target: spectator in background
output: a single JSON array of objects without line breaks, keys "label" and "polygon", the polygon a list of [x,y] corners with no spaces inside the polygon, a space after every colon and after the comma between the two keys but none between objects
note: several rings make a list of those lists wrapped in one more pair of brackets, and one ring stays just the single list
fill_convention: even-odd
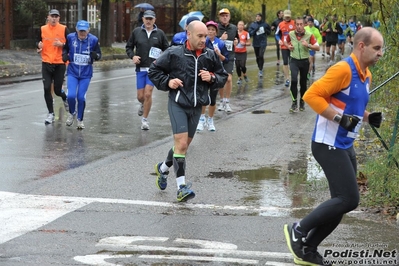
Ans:
[{"label": "spectator in background", "polygon": [[[279,23],[283,21],[283,10],[280,10],[276,12],[277,18],[272,22],[271,26],[271,30],[275,32],[277,30]],[[277,65],[280,65],[280,54],[281,54],[280,50],[280,46],[277,39],[275,39],[276,46],[277,60]],[[281,36],[280,37],[281,39]]]},{"label": "spectator in background", "polygon": [[[73,123],[76,116],[77,116],[77,129],[84,129],[83,118],[86,105],[86,96],[93,73],[93,61],[101,59],[101,51],[97,37],[89,33],[90,27],[89,23],[84,20],[79,20],[76,25],[76,32],[70,33],[67,37],[67,41],[63,51],[63,62],[69,61],[67,80],[68,92],[69,114],[65,124],[70,127]],[[76,99],[77,101],[77,113],[76,110]]]},{"label": "spectator in background", "polygon": [[256,58],[257,65],[259,70],[258,75],[260,78],[263,77],[264,55],[267,45],[267,37],[271,32],[271,27],[262,19],[262,15],[263,14],[259,13],[256,16],[255,21],[251,23],[251,24],[248,31],[251,37],[252,36],[253,37],[253,41],[252,45],[253,45]]},{"label": "spectator in background", "polygon": [[48,115],[45,120],[45,124],[52,124],[55,119],[53,101],[51,90],[52,82],[54,86],[54,93],[58,96],[62,98],[66,111],[69,112],[69,107],[66,94],[62,89],[66,67],[66,66],[62,59],[63,48],[66,42],[67,36],[69,33],[67,26],[59,24],[60,14],[58,10],[52,8],[49,13],[47,19],[47,24],[41,27],[39,35],[36,44],[38,53],[41,53],[42,61],[42,77],[44,88],[44,97],[48,111]]}]

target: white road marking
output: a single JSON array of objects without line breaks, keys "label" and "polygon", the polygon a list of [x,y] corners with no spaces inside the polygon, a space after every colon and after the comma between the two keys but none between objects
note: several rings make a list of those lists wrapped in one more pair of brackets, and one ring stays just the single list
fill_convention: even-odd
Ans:
[{"label": "white road marking", "polygon": [[220,210],[241,211],[248,211],[258,213],[262,215],[265,213],[281,213],[288,214],[293,211],[302,209],[304,208],[287,208],[268,206],[259,207],[249,206],[235,206],[207,204],[174,203],[150,201],[101,198],[73,197],[65,196],[31,195],[0,191],[0,207],[2,211],[0,213],[0,224],[4,225],[0,233],[0,244],[22,235],[28,232],[36,229],[66,214],[82,207],[88,204],[96,202],[101,203],[124,204],[146,206],[176,208],[176,209],[183,208]]},{"label": "white road marking", "polygon": [[[173,241],[167,242],[166,246],[158,246],[150,244],[164,243],[170,239],[163,237],[133,236],[116,236],[101,239],[96,246],[103,252],[107,252],[110,254],[93,254],[85,256],[77,256],[73,258],[79,262],[91,265],[98,265],[115,266],[118,264],[112,264],[104,260],[113,258],[117,259],[119,255],[113,256],[114,253],[126,253],[131,252],[141,259],[158,260],[162,262],[166,260],[197,261],[220,262],[224,262],[240,264],[259,264],[259,258],[269,258],[283,260],[283,261],[292,260],[292,255],[289,253],[250,251],[243,251],[237,250],[237,245],[223,242],[192,239],[186,239],[178,238]],[[284,266],[293,265],[285,263],[272,261],[268,261],[266,265]],[[182,247],[183,242],[189,248]],[[149,252],[154,253],[160,253],[148,255]],[[196,244],[198,248],[191,247]],[[146,253],[141,255],[139,253]],[[244,259],[248,257],[251,259]]]}]

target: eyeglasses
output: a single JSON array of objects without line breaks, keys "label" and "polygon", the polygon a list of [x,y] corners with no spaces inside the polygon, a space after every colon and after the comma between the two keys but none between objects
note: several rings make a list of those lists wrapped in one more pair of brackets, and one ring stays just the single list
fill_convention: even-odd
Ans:
[{"label": "eyeglasses", "polygon": [[153,18],[151,17],[145,17],[146,20],[153,20]]}]

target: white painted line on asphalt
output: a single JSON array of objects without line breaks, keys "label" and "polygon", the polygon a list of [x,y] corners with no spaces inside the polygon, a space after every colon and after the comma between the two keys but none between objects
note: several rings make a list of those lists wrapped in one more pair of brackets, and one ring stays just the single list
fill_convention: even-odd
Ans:
[{"label": "white painted line on asphalt", "polygon": [[259,263],[259,261],[257,260],[244,259],[234,258],[211,257],[199,256],[187,256],[167,255],[140,255],[139,258],[148,259],[152,259],[161,260],[165,263],[165,260],[179,260],[183,261],[212,262],[236,263],[245,264],[250,264],[255,265]]},{"label": "white painted line on asphalt", "polygon": [[61,197],[54,197],[50,200],[47,198],[41,196],[4,192],[0,192],[0,223],[1,227],[0,234],[0,244],[22,235],[38,228],[53,221],[58,218],[68,213],[86,205],[86,203],[81,201],[66,201]]},{"label": "white painted line on asphalt", "polygon": [[292,254],[290,253],[275,252],[257,251],[246,251],[226,249],[210,249],[202,248],[204,249],[192,248],[174,247],[170,247],[147,245],[131,245],[122,246],[119,244],[106,244],[103,242],[96,245],[109,251],[123,251],[146,252],[150,251],[153,252],[169,252],[196,254],[219,255],[225,255],[245,257],[252,257],[250,258],[259,257],[263,258],[286,259],[292,259]]},{"label": "white painted line on asphalt", "polygon": [[[161,262],[165,262],[165,260],[190,261],[225,262],[239,264],[259,264],[260,260],[269,259],[287,261],[292,260],[292,255],[289,253],[238,250],[238,246],[234,244],[225,242],[195,239],[185,239],[181,238],[171,239],[163,237],[137,236],[115,236],[101,239],[96,246],[103,252],[96,254],[91,254],[84,256],[77,256],[73,258],[79,262],[92,265],[104,265],[111,266],[111,260],[105,262],[104,260],[113,258],[119,263],[121,263],[117,254],[124,253],[125,256],[131,253],[139,259],[157,260]],[[276,261],[268,261],[267,265],[284,266],[293,265]],[[120,265],[115,262],[112,266]],[[116,257],[112,257],[115,253]]]},{"label": "white painted line on asphalt", "polygon": [[258,213],[262,215],[265,213],[276,213],[276,212],[289,214],[293,211],[302,209],[304,208],[285,208],[269,206],[258,207],[250,206],[235,206],[207,204],[173,203],[150,201],[101,198],[73,197],[65,196],[31,195],[0,191],[0,224],[3,225],[0,235],[0,244],[38,228],[64,215],[88,204],[96,202],[101,203],[123,204],[158,207],[179,208],[207,209],[216,210],[245,211]]}]

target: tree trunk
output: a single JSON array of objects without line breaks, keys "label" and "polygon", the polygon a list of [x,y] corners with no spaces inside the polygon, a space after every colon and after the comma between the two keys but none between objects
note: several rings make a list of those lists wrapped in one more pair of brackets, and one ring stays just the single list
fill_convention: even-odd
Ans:
[{"label": "tree trunk", "polygon": [[113,42],[112,30],[111,29],[112,26],[110,22],[111,21],[110,16],[110,0],[102,0],[101,9],[101,26],[100,39],[100,43],[101,47],[111,47]]}]

